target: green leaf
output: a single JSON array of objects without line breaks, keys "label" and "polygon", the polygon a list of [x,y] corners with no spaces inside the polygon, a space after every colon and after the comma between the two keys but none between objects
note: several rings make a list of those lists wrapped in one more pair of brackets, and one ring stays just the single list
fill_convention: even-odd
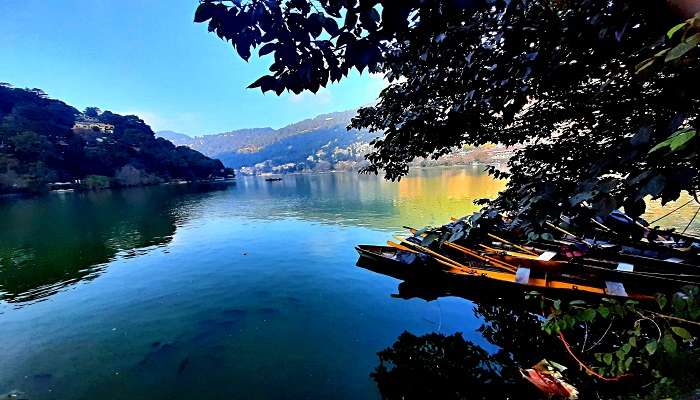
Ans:
[{"label": "green leaf", "polygon": [[685,41],[687,43],[691,46],[696,47],[700,44],[700,33],[697,33],[687,38]]},{"label": "green leaf", "polygon": [[593,309],[589,308],[584,310],[581,314],[580,318],[584,321],[585,321],[589,322],[594,320],[596,315],[596,311]]},{"label": "green leaf", "polygon": [[626,370],[629,370],[631,365],[633,361],[633,359],[634,358],[630,357],[625,360],[624,365]]},{"label": "green leaf", "polygon": [[675,327],[671,327],[671,330],[678,336],[685,340],[690,340],[693,338],[691,334],[685,329],[681,327],[673,326]]},{"label": "green leaf", "polygon": [[657,151],[666,147],[669,147],[671,151],[676,151],[683,148],[696,136],[697,132],[693,130],[687,129],[682,129],[673,133],[673,134],[663,141],[654,146],[649,152],[650,153]]},{"label": "green leaf", "polygon": [[569,302],[570,307],[571,306],[578,306],[585,305],[586,303],[585,301],[581,300],[573,300]]},{"label": "green leaf", "polygon": [[667,352],[670,353],[675,353],[677,349],[677,343],[676,341],[670,333],[668,333],[662,337],[661,341],[662,345]]},{"label": "green leaf", "polygon": [[626,358],[626,354],[622,348],[619,348],[615,353],[615,354],[620,361],[625,359]]},{"label": "green leaf", "polygon": [[603,356],[603,360],[605,364],[610,365],[612,365],[611,364],[613,360],[613,355],[610,353],[605,353]]},{"label": "green leaf", "polygon": [[622,346],[623,353],[628,354],[630,351],[632,346],[628,343],[627,343]]},{"label": "green leaf", "polygon": [[603,318],[607,318],[610,312],[608,308],[603,306],[601,306],[598,308],[598,312]]},{"label": "green leaf", "polygon": [[656,58],[660,57],[666,54],[666,53],[671,50],[667,48],[668,49],[664,49],[656,53],[654,56]]},{"label": "green leaf", "polygon": [[664,61],[667,62],[675,60],[681,57],[686,53],[691,50],[695,48],[700,42],[700,33],[696,33],[674,47],[665,55]]},{"label": "green leaf", "polygon": [[674,311],[679,312],[680,312],[686,309],[687,303],[686,299],[680,295],[678,294],[677,294],[673,296],[672,303]]},{"label": "green leaf", "polygon": [[216,6],[212,3],[207,2],[203,3],[200,3],[195,12],[194,21],[195,23],[199,23],[204,22],[212,18]]},{"label": "green leaf", "polygon": [[685,147],[697,134],[697,132],[693,130],[687,130],[679,134],[674,137],[670,144],[671,151],[679,150]]},{"label": "green leaf", "polygon": [[561,331],[566,330],[568,325],[568,323],[566,319],[560,319],[557,324],[557,328]]},{"label": "green leaf", "polygon": [[686,25],[686,22],[681,22],[683,23],[680,23],[671,28],[666,34],[669,39],[671,39],[676,32],[681,29]]},{"label": "green leaf", "polygon": [[651,340],[645,344],[645,349],[650,355],[652,355],[656,352],[658,343],[657,342],[656,340]]},{"label": "green leaf", "polygon": [[554,240],[553,234],[546,232],[542,234],[541,237],[544,240],[550,240],[550,241]]},{"label": "green leaf", "polygon": [[668,301],[666,296],[664,295],[659,295],[657,298],[657,302],[659,306],[660,310],[663,310],[666,305]]},{"label": "green leaf", "polygon": [[635,73],[639,73],[653,65],[656,61],[657,60],[653,57],[646,59],[639,63],[635,65]]},{"label": "green leaf", "polygon": [[628,342],[631,346],[636,347],[637,345],[636,337],[634,336],[633,336],[629,338]]},{"label": "green leaf", "polygon": [[560,310],[561,306],[561,300],[555,300],[553,303],[553,305],[556,310]]}]

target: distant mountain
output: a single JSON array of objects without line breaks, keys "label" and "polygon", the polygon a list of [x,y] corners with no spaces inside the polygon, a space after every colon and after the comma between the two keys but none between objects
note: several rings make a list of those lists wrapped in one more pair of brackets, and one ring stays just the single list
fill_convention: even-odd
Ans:
[{"label": "distant mountain", "polygon": [[376,135],[353,129],[349,131],[345,128],[356,113],[356,109],[321,115],[292,124],[279,129],[265,128],[243,129],[212,135],[199,136],[192,138],[172,132],[158,132],[157,135],[173,141],[175,144],[187,146],[208,156],[218,158],[228,167],[236,168],[248,173],[273,172],[287,172],[305,170],[323,170],[335,168],[346,168],[361,161],[369,148],[369,143]]},{"label": "distant mountain", "polygon": [[[187,146],[208,156],[217,158],[223,162],[225,166],[237,169],[243,174],[276,173],[357,169],[367,163],[363,157],[371,150],[370,142],[378,135],[365,130],[345,129],[356,114],[355,110],[320,115],[278,129],[262,128],[237,130],[219,134],[200,136],[193,138],[172,132],[158,132],[157,135],[168,139],[179,145]],[[506,162],[512,155],[513,149],[490,145],[485,145],[478,148],[469,147],[454,149],[451,153],[436,159],[416,159],[412,164],[418,166],[457,165],[472,163],[486,163],[490,164]]]},{"label": "distant mountain", "polygon": [[193,138],[185,134],[172,131],[160,131],[155,134],[157,138],[158,137],[164,138],[172,143],[177,146],[185,145],[191,141]]}]

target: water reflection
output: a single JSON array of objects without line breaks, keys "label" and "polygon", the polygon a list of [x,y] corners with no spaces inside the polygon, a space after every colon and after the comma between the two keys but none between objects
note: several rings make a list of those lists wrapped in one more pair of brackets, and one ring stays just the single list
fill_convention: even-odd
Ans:
[{"label": "water reflection", "polygon": [[[686,232],[693,235],[700,236],[700,215],[696,215],[700,204],[691,196],[687,193],[682,193],[678,200],[670,202],[663,206],[661,205],[660,201],[649,201],[647,207],[647,211],[644,217],[650,222],[662,218],[657,222],[651,225],[655,226],[658,225],[663,227],[674,228],[679,232],[686,230]],[[670,211],[672,213],[666,216]]]},{"label": "water reflection", "polygon": [[[489,368],[470,376],[493,376],[521,386],[514,378],[515,366],[529,366],[558,346],[526,339],[536,335],[518,320],[535,320],[536,316],[487,292],[480,298],[475,288],[428,287],[410,282],[399,284],[399,296],[414,300],[399,301],[388,296],[398,285],[395,279],[352,267],[357,258],[353,246],[358,243],[382,243],[403,225],[442,224],[452,215],[463,215],[474,210],[473,199],[495,195],[504,183],[492,181],[477,168],[417,170],[397,184],[352,173],[286,176],[279,182],[266,182],[260,178],[243,178],[225,190],[205,191],[183,186],[57,196],[0,202],[0,326],[0,367],[0,394],[16,389],[26,392],[32,399],[217,398],[305,398],[376,398],[379,394],[370,373],[377,365],[376,352],[390,346],[405,329],[418,337],[436,329],[448,336],[463,331],[466,355],[488,353]],[[398,392],[401,384],[396,375],[386,375]],[[441,344],[461,345],[457,339],[434,339]],[[18,307],[24,300],[49,300]],[[430,303],[417,298],[442,300]]]},{"label": "water reflection", "polygon": [[[541,399],[544,395],[521,376],[520,369],[526,369],[544,359],[551,360],[569,367],[565,374],[565,380],[579,390],[580,398],[615,398],[619,394],[628,392],[635,382],[631,381],[601,387],[582,371],[576,369],[576,363],[567,353],[556,337],[543,334],[541,327],[541,317],[536,304],[525,302],[521,292],[500,292],[496,295],[477,284],[471,285],[464,283],[454,286],[447,282],[427,282],[360,262],[358,266],[405,280],[398,285],[398,294],[391,296],[406,300],[420,298],[426,301],[435,301],[443,298],[460,297],[473,302],[472,313],[482,324],[476,329],[488,345],[481,345],[464,338],[460,331],[447,336],[439,332],[417,335],[404,331],[391,346],[378,352],[379,363],[370,375],[377,385],[382,397],[386,399]],[[581,335],[570,334],[569,340],[580,347]]]},{"label": "water reflection", "polygon": [[183,224],[190,216],[188,204],[202,200],[210,190],[224,187],[182,186],[178,187],[163,186],[157,187],[83,193],[54,194],[44,197],[0,202],[0,295],[0,299],[12,302],[34,301],[46,297],[75,282],[91,280],[100,274],[107,263],[119,255],[126,258],[141,255],[150,248],[168,243],[172,238],[177,226]]},{"label": "water reflection", "polygon": [[[392,232],[401,231],[404,225],[418,226],[443,224],[452,216],[462,216],[477,210],[474,199],[496,196],[506,182],[493,180],[479,167],[415,169],[399,182],[386,182],[381,177],[343,173],[312,175],[291,175],[278,182],[267,182],[257,176],[240,178],[236,186],[216,192],[211,189],[225,189],[222,185],[202,187],[182,186],[141,188],[117,191],[55,195],[32,199],[6,200],[0,202],[0,299],[15,302],[31,301],[43,298],[72,283],[93,279],[116,257],[133,257],[170,242],[178,227],[193,219],[225,218],[235,215],[261,221],[293,218],[330,224],[365,227]],[[691,204],[661,221],[664,226],[675,226],[682,230],[695,212],[695,205]],[[651,220],[691,198],[686,195],[677,202],[663,207],[656,203],[651,203],[646,217]],[[700,234],[700,218],[687,229],[689,233]]]},{"label": "water reflection", "polygon": [[479,167],[462,168],[434,168],[413,170],[410,175],[397,182],[388,182],[375,175],[359,175],[351,172],[316,175],[291,175],[278,182],[266,182],[258,178],[249,177],[241,179],[238,184],[236,201],[253,201],[245,212],[250,218],[292,217],[344,225],[361,226],[387,230],[400,230],[403,225],[444,224],[450,216],[463,215],[476,211],[479,207],[472,202],[476,199],[495,196],[504,186],[506,182],[494,180]]}]

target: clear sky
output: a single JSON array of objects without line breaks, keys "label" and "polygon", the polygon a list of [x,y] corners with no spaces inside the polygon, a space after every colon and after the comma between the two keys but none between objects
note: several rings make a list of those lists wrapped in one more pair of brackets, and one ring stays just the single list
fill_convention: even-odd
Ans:
[{"label": "clear sky", "polygon": [[262,59],[252,58],[248,64],[237,56],[230,45],[207,31],[206,25],[191,22],[198,0],[0,0],[0,80],[21,87],[41,88],[48,94],[80,109],[90,105],[120,113],[137,114],[156,130],[172,130],[192,135],[208,134],[241,128],[269,126],[275,128],[322,113],[345,110],[372,102],[384,86],[382,78],[354,72],[349,79],[321,90],[315,95],[306,92],[298,96],[286,93],[279,97],[269,92],[264,95],[258,90],[245,89],[247,85],[268,70],[270,55]]}]

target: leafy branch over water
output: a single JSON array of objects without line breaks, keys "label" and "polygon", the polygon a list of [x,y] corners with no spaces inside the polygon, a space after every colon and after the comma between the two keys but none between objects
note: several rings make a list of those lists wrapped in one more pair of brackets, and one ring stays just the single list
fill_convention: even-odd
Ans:
[{"label": "leafy branch over water", "polygon": [[643,383],[645,387],[653,387],[652,393],[677,394],[683,390],[695,389],[700,356],[697,346],[697,334],[700,327],[700,303],[698,299],[699,288],[695,286],[689,286],[672,295],[670,302],[666,295],[658,295],[655,307],[629,300],[623,302],[612,299],[603,299],[597,304],[580,300],[565,302],[559,299],[551,299],[534,292],[527,296],[531,299],[536,299],[547,315],[542,324],[543,331],[560,339],[572,356],[586,372],[602,381],[613,381],[625,379]]},{"label": "leafy branch over water", "polygon": [[[351,125],[378,133],[367,172],[381,172],[395,180],[407,173],[409,162],[416,157],[438,157],[456,146],[492,143],[523,146],[509,162],[508,171],[490,170],[496,177],[509,177],[508,187],[492,205],[517,217],[534,230],[540,229],[547,217],[562,213],[603,214],[622,206],[633,217],[644,212],[646,195],[667,202],[678,198],[682,191],[696,192],[700,184],[697,165],[698,131],[700,103],[698,25],[691,15],[679,15],[666,1],[590,0],[573,2],[511,1],[400,1],[364,0],[359,2],[294,0],[277,2],[202,0],[195,14],[195,22],[207,23],[210,31],[230,42],[241,57],[247,61],[257,48],[259,56],[270,60],[270,72],[250,85],[263,91],[313,91],[344,78],[353,69],[381,73],[390,82],[375,105],[361,109]],[[676,132],[671,151],[650,151]]]}]

